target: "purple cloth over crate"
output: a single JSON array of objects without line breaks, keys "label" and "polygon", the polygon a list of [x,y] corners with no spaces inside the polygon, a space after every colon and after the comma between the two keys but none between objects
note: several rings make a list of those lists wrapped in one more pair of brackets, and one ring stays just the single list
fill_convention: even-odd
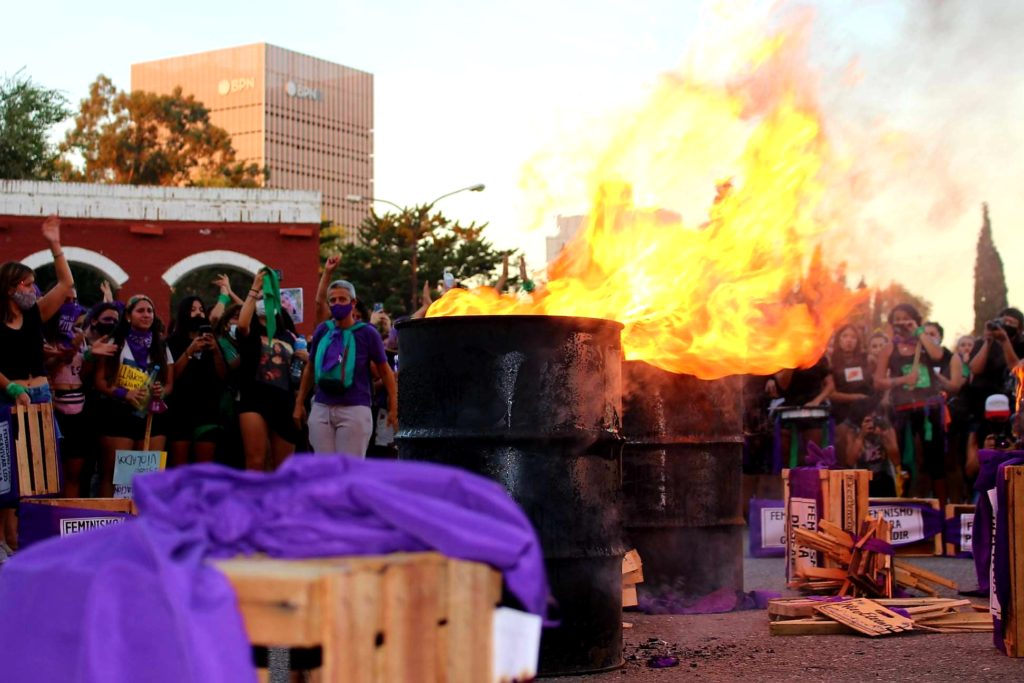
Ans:
[{"label": "purple cloth over crate", "polygon": [[[1006,467],[1024,464],[1024,453],[1015,450],[1017,456],[1004,460],[996,466],[995,486],[998,505],[998,509],[993,516],[997,518],[992,556],[992,575],[995,585],[990,588],[997,597],[1001,612],[1011,609],[1011,580],[1009,542],[1009,530],[1007,492],[1007,485],[1004,472]],[[999,616],[993,614],[993,638],[995,646],[1002,652],[1006,654],[1002,620]]]},{"label": "purple cloth over crate", "polygon": [[814,467],[820,469],[836,469],[839,467],[835,448],[834,446],[821,447],[812,441],[807,444],[807,450],[806,461],[808,466]]},{"label": "purple cloth over crate", "polygon": [[[943,533],[945,542],[951,545],[954,549],[953,557],[963,558],[972,557],[972,552],[969,550],[961,550],[963,541],[962,534],[962,518],[966,515],[974,516],[975,512],[962,512],[964,513],[955,514],[952,518],[945,520]],[[971,534],[973,540],[973,530]]]},{"label": "purple cloth over crate", "polygon": [[504,572],[507,589],[531,612],[544,615],[548,591],[539,542],[525,515],[498,484],[467,472],[435,464],[364,460],[340,456],[294,456],[275,473],[241,472],[215,465],[199,465],[139,476],[133,484],[140,515],[137,521],[38,544],[14,556],[0,573],[0,642],[4,642],[3,675],[11,680],[128,682],[255,681],[248,642],[230,583],[207,559],[259,552],[282,558],[436,550],[452,557],[488,563]]},{"label": "purple cloth over crate", "polygon": [[993,519],[992,508],[987,493],[996,486],[997,469],[1002,463],[1011,459],[1024,457],[1024,451],[1002,451],[983,449],[979,451],[979,473],[973,487],[979,494],[976,506],[972,543],[972,552],[978,584],[978,591],[984,593],[990,591],[990,578],[992,543],[992,527]]},{"label": "purple cloth over crate", "polygon": [[[756,558],[785,557],[785,512],[784,501],[752,498],[749,504],[749,555]],[[764,517],[766,512],[770,515],[777,510],[781,514],[782,534],[779,546],[766,545]]]}]

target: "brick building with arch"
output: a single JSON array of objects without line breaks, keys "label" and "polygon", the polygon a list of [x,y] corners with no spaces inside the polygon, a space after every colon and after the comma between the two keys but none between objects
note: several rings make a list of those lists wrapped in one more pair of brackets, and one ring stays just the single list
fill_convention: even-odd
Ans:
[{"label": "brick building with arch", "polygon": [[[36,269],[51,263],[50,254],[40,236],[40,224],[49,213],[61,216],[63,249],[70,263],[90,266],[121,290],[121,300],[139,292],[153,297],[159,316],[169,319],[172,287],[188,274],[202,267],[223,266],[253,274],[264,265],[282,270],[282,287],[302,289],[303,310],[312,311],[318,276],[321,197],[319,192],[263,189],[151,187],[23,181],[0,181],[0,261],[16,260]],[[313,331],[312,314],[297,326],[304,334]],[[203,299],[211,303],[217,296],[213,287]]]}]

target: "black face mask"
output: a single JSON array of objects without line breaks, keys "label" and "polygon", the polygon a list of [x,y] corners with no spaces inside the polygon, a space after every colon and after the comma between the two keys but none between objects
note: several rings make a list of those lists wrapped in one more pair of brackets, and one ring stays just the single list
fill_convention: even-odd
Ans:
[{"label": "black face mask", "polygon": [[116,328],[117,324],[113,322],[95,322],[92,327],[97,333],[103,336],[108,336],[113,333]]}]

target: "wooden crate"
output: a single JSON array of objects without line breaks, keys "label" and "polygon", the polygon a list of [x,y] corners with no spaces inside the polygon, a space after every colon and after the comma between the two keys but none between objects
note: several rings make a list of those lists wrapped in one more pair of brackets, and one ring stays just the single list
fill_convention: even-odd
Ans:
[{"label": "wooden crate", "polygon": [[[947,504],[945,510],[944,516],[948,524],[953,519],[963,514],[973,514],[976,509],[975,505],[967,504]],[[945,552],[947,556],[955,556],[959,554],[960,550],[951,543],[947,541],[945,544]]]},{"label": "wooden crate", "polygon": [[[914,543],[895,547],[896,556],[941,556],[943,553],[942,530],[934,536]],[[940,505],[938,499],[930,498],[880,498],[869,498],[869,509],[872,504],[895,505],[906,503],[925,505],[936,511],[940,511]]]},{"label": "wooden crate", "polygon": [[1003,639],[1007,655],[1013,657],[1024,657],[1024,466],[1011,466],[1005,468],[1007,487],[1007,511],[1009,550],[1010,592],[1010,605],[1002,605]]},{"label": "wooden crate", "polygon": [[493,611],[501,597],[501,575],[484,564],[450,559],[437,553],[408,553],[383,556],[329,558],[291,561],[262,558],[240,558],[216,562],[234,586],[250,640],[255,645],[278,647],[322,647],[322,666],[316,676],[323,682],[400,683],[417,682],[477,683],[491,681]]},{"label": "wooden crate", "polygon": [[17,405],[12,412],[18,435],[15,441],[15,456],[18,475],[18,495],[23,498],[60,494],[61,488],[59,458],[52,405],[46,403],[27,406]]},{"label": "wooden crate", "polygon": [[102,498],[42,498],[30,501],[31,503],[51,506],[123,513],[138,515],[134,501],[130,499]]},{"label": "wooden crate", "polygon": [[786,515],[786,537],[787,577],[795,575],[797,565],[808,561],[807,555],[814,566],[835,566],[830,560],[818,565],[817,552],[803,552],[795,542],[794,524],[816,531],[819,520],[828,520],[853,533],[858,533],[863,522],[868,519],[868,492],[871,475],[870,471],[853,469],[843,470],[817,470],[818,482],[821,493],[821,510],[813,509],[810,517],[795,510],[792,505],[790,469],[783,469],[782,474]]},{"label": "wooden crate", "polygon": [[29,498],[21,500],[18,522],[18,539],[20,547],[27,547],[51,537],[71,535],[110,524],[126,521],[130,515],[138,514],[133,501],[127,499],[99,498]]}]

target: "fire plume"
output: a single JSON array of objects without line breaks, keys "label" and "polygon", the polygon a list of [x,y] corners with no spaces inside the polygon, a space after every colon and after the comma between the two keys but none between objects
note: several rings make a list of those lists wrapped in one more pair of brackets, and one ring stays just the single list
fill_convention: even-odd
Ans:
[{"label": "fire plume", "polygon": [[[503,295],[488,287],[451,290],[430,307],[427,316],[532,314],[613,319],[625,324],[622,338],[626,359],[642,360],[666,370],[711,379],[739,373],[767,374],[786,367],[810,366],[820,358],[833,331],[859,301],[824,265],[819,241],[836,223],[827,216],[838,213],[828,200],[828,179],[841,166],[829,149],[821,119],[806,84],[793,70],[794,54],[801,48],[795,37],[781,33],[755,43],[725,84],[715,85],[674,74],[661,80],[645,107],[631,114],[593,155],[592,198],[584,227],[548,267],[547,282],[530,295]],[[656,200],[655,206],[693,206],[695,197],[706,206],[689,225],[678,213],[637,206],[633,187]]]}]

